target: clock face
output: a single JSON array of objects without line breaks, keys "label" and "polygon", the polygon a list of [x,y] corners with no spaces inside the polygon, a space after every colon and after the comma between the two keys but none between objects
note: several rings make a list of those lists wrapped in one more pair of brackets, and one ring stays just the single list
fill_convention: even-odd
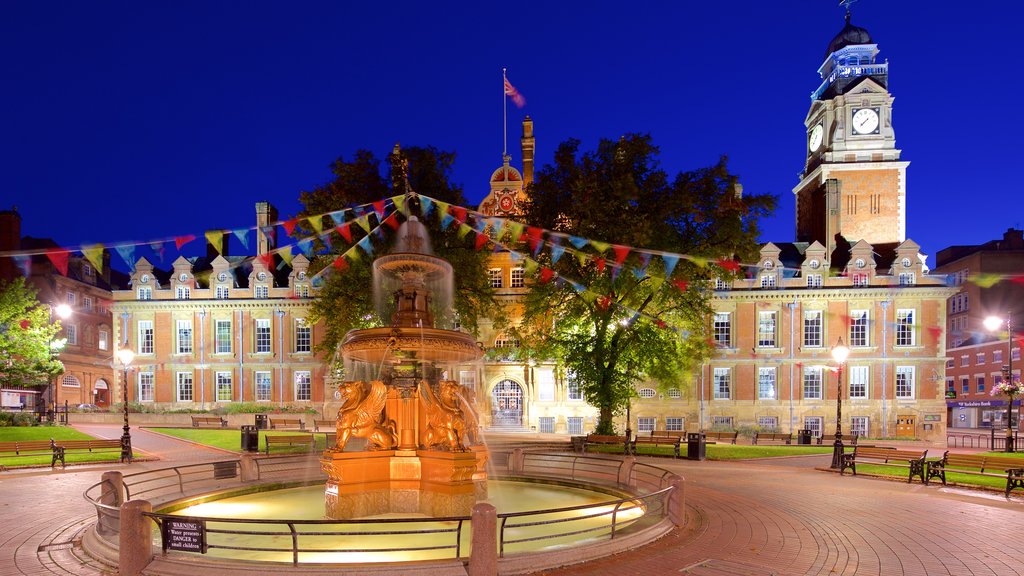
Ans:
[{"label": "clock face", "polygon": [[877,131],[879,123],[878,113],[874,109],[868,108],[855,110],[853,114],[852,123],[854,133],[859,134],[869,134]]},{"label": "clock face", "polygon": [[812,130],[809,137],[809,150],[812,152],[816,151],[822,144],[823,136],[823,127],[821,124],[817,124]]}]

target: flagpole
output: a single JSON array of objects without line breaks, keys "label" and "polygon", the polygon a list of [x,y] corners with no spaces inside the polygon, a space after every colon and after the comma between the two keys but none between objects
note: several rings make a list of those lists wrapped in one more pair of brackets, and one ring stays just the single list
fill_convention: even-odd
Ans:
[{"label": "flagpole", "polygon": [[507,154],[507,92],[506,87],[507,81],[506,72],[506,68],[503,67],[503,86],[502,84],[503,102],[503,159]]}]

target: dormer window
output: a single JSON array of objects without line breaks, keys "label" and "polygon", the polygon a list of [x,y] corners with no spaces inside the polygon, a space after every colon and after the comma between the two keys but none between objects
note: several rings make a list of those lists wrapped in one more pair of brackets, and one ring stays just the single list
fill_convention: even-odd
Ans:
[{"label": "dormer window", "polygon": [[187,286],[180,285],[176,287],[176,298],[180,300],[186,300],[190,299],[190,288]]},{"label": "dormer window", "polygon": [[255,298],[260,299],[267,299],[269,296],[269,287],[265,285],[257,285],[255,288]]},{"label": "dormer window", "polygon": [[774,265],[774,263],[770,260],[766,260],[763,265],[763,269],[769,270],[773,269]]},{"label": "dormer window", "polygon": [[215,289],[215,299],[229,299],[229,287],[226,285],[218,285]]}]

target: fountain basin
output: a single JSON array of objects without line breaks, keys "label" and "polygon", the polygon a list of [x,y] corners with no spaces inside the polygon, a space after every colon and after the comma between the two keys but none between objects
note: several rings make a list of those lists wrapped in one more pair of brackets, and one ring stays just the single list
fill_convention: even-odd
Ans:
[{"label": "fountain basin", "polygon": [[348,332],[341,345],[341,351],[346,358],[368,363],[376,367],[387,358],[400,358],[402,354],[409,353],[409,359],[436,364],[473,362],[483,354],[473,335],[465,333],[432,328],[380,327]]}]

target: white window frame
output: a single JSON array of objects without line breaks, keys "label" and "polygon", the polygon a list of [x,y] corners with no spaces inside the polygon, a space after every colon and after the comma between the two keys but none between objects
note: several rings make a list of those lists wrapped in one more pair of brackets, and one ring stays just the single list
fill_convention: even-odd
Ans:
[{"label": "white window frame", "polygon": [[675,400],[682,399],[682,393],[680,389],[674,387],[670,388],[666,391],[668,398]]},{"label": "white window frame", "polygon": [[716,312],[714,316],[713,325],[713,339],[717,346],[727,348],[731,348],[731,313],[727,312]]},{"label": "white window frame", "polygon": [[813,437],[820,437],[823,433],[823,417],[819,416],[804,416],[804,429],[810,430]]},{"label": "white window frame", "polygon": [[151,355],[155,353],[155,349],[153,321],[149,320],[140,320],[137,324],[137,348],[136,353],[142,355]]},{"label": "white window frame", "polygon": [[[231,354],[233,350],[233,344],[232,321],[229,319],[214,319],[214,341],[215,343],[214,354]],[[226,335],[223,336],[220,329],[226,325],[227,331]]]},{"label": "white window frame", "polygon": [[580,416],[569,416],[567,419],[567,423],[568,433],[571,435],[582,435],[584,432],[584,418]]},{"label": "white window frame", "polygon": [[269,286],[264,284],[259,284],[254,287],[254,297],[257,299],[265,299],[269,298]]},{"label": "white window frame", "polygon": [[273,384],[271,371],[254,371],[254,399],[258,402],[268,402],[272,401],[272,396]]},{"label": "white window frame", "polygon": [[768,274],[764,274],[760,276],[760,287],[763,289],[772,289],[776,287],[776,276],[773,272]]},{"label": "white window frame", "polygon": [[779,430],[778,417],[776,416],[757,416],[757,423],[758,427],[762,430]]},{"label": "white window frame", "polygon": [[217,285],[215,288],[215,299],[228,299],[230,295],[230,290],[229,286],[225,285]]},{"label": "white window frame", "polygon": [[489,268],[488,271],[488,278],[489,286],[495,289],[499,289],[503,288],[503,277],[501,268]]},{"label": "white window frame", "polygon": [[67,344],[72,345],[78,345],[77,324],[69,324],[64,325]]},{"label": "white window frame", "polygon": [[217,371],[215,374],[215,394],[216,402],[229,402],[233,401],[233,375],[231,371]]},{"label": "white window frame", "polygon": [[259,354],[267,354],[272,353],[272,328],[270,319],[256,319],[254,324],[255,328],[254,333],[254,353]]},{"label": "white window frame", "polygon": [[824,379],[823,374],[823,368],[820,366],[805,366],[803,371],[802,386],[803,399],[808,400],[823,400]]},{"label": "white window frame", "polygon": [[80,388],[81,384],[79,380],[76,376],[69,374],[65,374],[61,380],[61,386],[64,387]]},{"label": "white window frame", "polygon": [[734,416],[711,416],[712,427],[714,428],[725,427],[730,428],[734,428]]},{"label": "white window frame", "polygon": [[102,329],[98,331],[98,349],[105,351],[109,349],[109,331]]},{"label": "white window frame", "polygon": [[139,372],[137,379],[137,393],[136,397],[140,403],[151,403],[154,401],[155,387],[155,380],[154,373],[146,371],[147,372]]},{"label": "white window frame", "polygon": [[901,286],[912,286],[916,284],[916,277],[915,273],[911,272],[900,272],[898,276],[898,284]]},{"label": "white window frame", "polygon": [[869,396],[870,382],[870,366],[849,366],[847,369],[848,395],[849,399],[867,399]]},{"label": "white window frame", "polygon": [[665,430],[670,431],[681,431],[685,430],[685,417],[679,416],[670,416],[665,418]]},{"label": "white window frame", "polygon": [[294,397],[296,401],[312,401],[312,384],[311,371],[307,370],[296,370],[293,375],[294,389]]},{"label": "white window frame", "polygon": [[869,417],[865,416],[851,416],[850,429],[851,433],[859,436],[866,437],[870,429]]},{"label": "white window frame", "polygon": [[896,327],[894,337],[894,345],[897,347],[911,347],[916,346],[916,328],[915,323],[916,309],[898,309],[896,315]]},{"label": "white window frame", "polygon": [[637,433],[648,433],[653,432],[656,428],[656,417],[637,417]]},{"label": "white window frame", "polygon": [[83,296],[83,307],[85,311],[92,312],[93,310],[93,301],[92,297],[88,296]]},{"label": "white window frame", "polygon": [[297,318],[295,321],[295,332],[294,336],[295,340],[295,353],[307,353],[311,352],[312,333],[312,327],[307,324],[306,323],[304,318]]},{"label": "white window frame", "polygon": [[757,346],[761,348],[775,348],[777,344],[776,336],[777,326],[777,311],[758,311],[758,321]]},{"label": "white window frame", "polygon": [[823,285],[823,278],[822,274],[808,274],[806,278],[806,284],[808,288],[821,288]]},{"label": "white window frame", "polygon": [[[176,372],[175,383],[176,402],[194,402],[194,376],[192,372]],[[187,389],[187,399],[184,393]]]},{"label": "white window frame", "polygon": [[868,287],[870,282],[868,274],[864,273],[854,273],[852,276],[853,287]]},{"label": "white window frame", "polygon": [[76,306],[77,296],[76,298],[76,293],[72,292],[67,292],[66,296],[67,300],[67,304],[72,307]]},{"label": "white window frame", "polygon": [[538,431],[541,433],[554,433],[555,425],[555,417],[551,416],[539,416],[538,419]]},{"label": "white window frame", "polygon": [[176,329],[175,333],[176,337],[175,346],[176,354],[187,355],[193,353],[193,332],[192,321],[180,319],[176,321]]},{"label": "white window frame", "polygon": [[642,399],[654,399],[657,395],[656,390],[649,388],[642,388],[638,390],[638,396]]},{"label": "white window frame", "polygon": [[916,397],[916,366],[896,366],[895,373],[895,397],[898,399],[912,399]]},{"label": "white window frame", "polygon": [[584,401],[584,396],[583,387],[574,376],[568,375],[566,380],[567,398],[570,401]]},{"label": "white window frame", "polygon": [[183,285],[178,285],[176,288],[176,299],[181,300],[190,300],[190,287]]},{"label": "white window frame", "polygon": [[803,347],[810,348],[821,348],[824,342],[823,327],[823,314],[821,310],[805,310],[803,316],[803,324],[802,337]]},{"label": "white window frame", "polygon": [[525,270],[522,266],[510,268],[510,288],[525,288]]},{"label": "white window frame", "polygon": [[776,371],[776,367],[758,367],[758,400],[778,400]]},{"label": "white window frame", "polygon": [[713,388],[713,399],[718,400],[731,400],[731,369],[727,367],[715,367],[713,370],[713,376],[712,380]]},{"label": "white window frame", "polygon": [[849,337],[850,347],[866,347],[870,345],[869,316],[868,310],[851,310],[849,315],[850,321],[850,326]]},{"label": "white window frame", "polygon": [[152,300],[152,288],[147,286],[143,286],[137,288],[137,300]]}]

